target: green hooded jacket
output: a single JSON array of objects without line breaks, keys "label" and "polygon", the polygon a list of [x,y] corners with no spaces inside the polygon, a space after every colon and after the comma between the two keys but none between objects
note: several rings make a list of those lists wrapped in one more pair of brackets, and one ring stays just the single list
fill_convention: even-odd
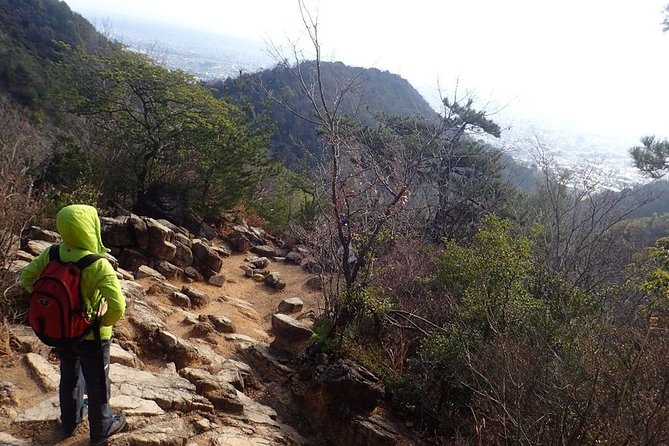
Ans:
[{"label": "green hooded jacket", "polygon": [[[57,229],[63,239],[59,251],[61,260],[65,262],[74,262],[91,253],[105,256],[107,251],[101,240],[100,222],[97,211],[94,207],[83,205],[70,205],[61,209],[56,216]],[[113,268],[109,261],[104,258],[98,260],[83,270],[81,277],[82,298],[87,315],[91,316],[101,303],[103,298],[107,304],[107,309],[101,319],[101,340],[107,340],[112,337],[112,327],[123,315],[125,311],[125,300],[121,290],[119,281]],[[35,281],[49,262],[48,248],[23,269],[20,278],[22,285],[30,292]],[[93,333],[89,333],[85,339],[94,339]]]}]

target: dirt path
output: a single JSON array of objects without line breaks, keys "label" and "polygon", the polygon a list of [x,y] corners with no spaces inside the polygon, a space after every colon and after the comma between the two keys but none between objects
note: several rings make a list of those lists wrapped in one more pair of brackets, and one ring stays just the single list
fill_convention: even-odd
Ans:
[{"label": "dirt path", "polygon": [[[297,297],[304,301],[304,311],[312,310],[318,313],[321,294],[308,288],[305,283],[309,276],[301,267],[281,261],[272,261],[268,270],[280,273],[288,284],[284,290],[277,291],[246,276],[240,267],[250,255],[237,254],[225,259],[221,272],[226,276],[227,282],[221,287],[200,283],[192,283],[188,285],[210,296],[212,300],[206,307],[190,311],[195,314],[222,315],[233,321],[237,333],[249,336],[264,344],[271,342],[271,318],[282,299]],[[45,423],[31,427],[31,432],[21,431],[10,422],[14,415],[56,395],[56,391],[43,389],[31,373],[21,354],[16,354],[6,357],[0,357],[0,380],[14,385],[17,406],[0,408],[0,432],[7,432],[22,438],[32,438],[35,445],[82,446],[88,444],[88,428],[84,422],[75,437],[63,440],[57,423]],[[164,312],[168,329],[177,336],[188,338],[190,327],[183,323],[184,315],[183,310],[175,308],[166,294],[155,294],[148,297]],[[218,336],[212,343],[214,350],[222,356],[232,358],[236,356],[235,343]],[[262,389],[251,396],[264,404],[273,403]],[[58,366],[58,358],[45,347],[42,351],[54,366]],[[252,311],[233,304],[235,299],[246,301],[254,307]],[[143,278],[140,282],[146,292],[152,282]],[[163,364],[146,361],[148,369],[158,368]],[[180,289],[183,283],[171,282]]]}]

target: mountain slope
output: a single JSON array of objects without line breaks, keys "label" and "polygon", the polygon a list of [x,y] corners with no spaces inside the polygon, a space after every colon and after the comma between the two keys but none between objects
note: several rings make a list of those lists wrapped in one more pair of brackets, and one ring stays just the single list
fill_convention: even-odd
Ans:
[{"label": "mountain slope", "polygon": [[[271,152],[289,166],[294,167],[306,157],[302,146],[317,157],[320,153],[316,127],[279,105],[265,102],[263,88],[271,91],[278,96],[293,110],[305,117],[311,117],[314,112],[311,105],[301,92],[301,87],[293,72],[298,71],[311,81],[316,62],[307,61],[296,66],[290,70],[280,66],[252,74],[243,74],[237,78],[206,83],[220,97],[229,97],[238,102],[249,101],[258,111],[267,113],[271,122],[276,123],[276,131],[271,143]],[[380,112],[393,115],[410,116],[419,115],[427,119],[437,119],[437,114],[409,82],[398,75],[372,68],[351,67],[339,62],[334,63],[322,62],[321,67],[327,103],[332,103],[350,82],[355,87],[343,97],[340,113],[353,117],[365,125],[373,125],[375,121],[373,115]]]},{"label": "mountain slope", "polygon": [[85,47],[92,48],[105,40],[86,19],[71,10],[66,3],[56,0],[5,0],[0,3],[0,91],[7,93],[22,105],[38,108],[44,104],[47,95],[57,89],[62,78],[52,64],[59,61],[62,42],[73,47]]}]

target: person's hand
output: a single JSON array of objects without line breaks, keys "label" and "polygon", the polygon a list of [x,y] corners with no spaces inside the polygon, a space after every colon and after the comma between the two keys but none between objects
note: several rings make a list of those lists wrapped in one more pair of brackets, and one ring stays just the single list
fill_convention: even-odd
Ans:
[{"label": "person's hand", "polygon": [[108,305],[106,301],[104,300],[102,300],[99,306],[98,310],[96,314],[97,317],[102,317],[106,312],[108,308]]}]

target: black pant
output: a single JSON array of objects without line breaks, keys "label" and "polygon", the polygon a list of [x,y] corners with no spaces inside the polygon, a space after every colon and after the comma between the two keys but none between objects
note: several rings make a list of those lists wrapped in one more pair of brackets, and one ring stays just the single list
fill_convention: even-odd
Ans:
[{"label": "black pant", "polygon": [[61,421],[65,432],[72,431],[81,420],[80,409],[82,405],[85,383],[88,396],[88,412],[90,431],[90,438],[92,442],[106,438],[113,421],[113,414],[108,401],[110,393],[110,383],[108,375],[110,360],[110,347],[111,341],[102,341],[102,350],[104,369],[104,374],[100,362],[100,346],[97,341],[89,340],[84,340],[73,346],[55,348],[60,358],[60,376],[59,395],[61,414]]}]

